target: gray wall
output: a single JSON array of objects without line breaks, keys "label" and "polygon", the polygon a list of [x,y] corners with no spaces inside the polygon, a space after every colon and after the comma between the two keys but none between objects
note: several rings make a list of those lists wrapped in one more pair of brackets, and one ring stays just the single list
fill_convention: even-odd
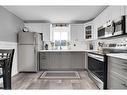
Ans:
[{"label": "gray wall", "polygon": [[24,25],[23,20],[22,20],[18,17],[13,14],[6,9],[4,7],[0,6],[0,41],[15,42],[17,42],[17,32],[21,31],[21,29]]}]

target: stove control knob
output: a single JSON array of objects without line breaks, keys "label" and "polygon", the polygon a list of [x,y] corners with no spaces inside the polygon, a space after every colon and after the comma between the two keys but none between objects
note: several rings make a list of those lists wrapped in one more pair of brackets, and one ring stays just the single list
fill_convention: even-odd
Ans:
[{"label": "stove control knob", "polygon": [[122,45],[125,46],[126,46],[126,44]]}]

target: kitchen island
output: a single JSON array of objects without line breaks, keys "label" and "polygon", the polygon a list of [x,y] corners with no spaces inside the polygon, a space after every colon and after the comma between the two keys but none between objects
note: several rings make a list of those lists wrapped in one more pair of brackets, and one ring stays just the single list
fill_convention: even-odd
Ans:
[{"label": "kitchen island", "polygon": [[41,50],[39,52],[38,50],[39,56],[39,69],[42,70],[84,70],[85,68],[85,53],[86,51],[89,52],[86,50]]}]

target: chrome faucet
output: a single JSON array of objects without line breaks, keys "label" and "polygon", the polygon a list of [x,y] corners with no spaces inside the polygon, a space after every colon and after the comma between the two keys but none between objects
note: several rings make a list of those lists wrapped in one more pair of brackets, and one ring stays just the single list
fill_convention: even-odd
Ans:
[{"label": "chrome faucet", "polygon": [[60,45],[60,50],[62,50],[62,47]]}]

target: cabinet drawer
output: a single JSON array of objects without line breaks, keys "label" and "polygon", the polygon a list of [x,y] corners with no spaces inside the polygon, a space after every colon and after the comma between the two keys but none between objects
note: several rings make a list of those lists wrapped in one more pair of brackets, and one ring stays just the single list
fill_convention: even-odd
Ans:
[{"label": "cabinet drawer", "polygon": [[113,72],[112,72],[110,76],[110,80],[108,81],[110,81],[108,85],[108,88],[111,89],[127,89],[127,79],[118,75]]},{"label": "cabinet drawer", "polygon": [[45,56],[47,54],[45,53],[40,53],[40,56]]},{"label": "cabinet drawer", "polygon": [[48,57],[47,59],[48,55],[47,53],[40,53],[40,60],[39,58],[40,64],[39,62],[40,66],[40,68],[39,66],[40,70],[47,69],[47,67],[48,59],[47,61]]},{"label": "cabinet drawer", "polygon": [[127,66],[127,60],[121,59],[119,58],[109,57],[109,62],[112,63],[119,63],[117,64]]},{"label": "cabinet drawer", "polygon": [[122,64],[118,63],[110,63],[111,69],[111,71],[115,72],[121,75],[122,76],[126,77],[127,79],[127,65],[120,63]]}]

